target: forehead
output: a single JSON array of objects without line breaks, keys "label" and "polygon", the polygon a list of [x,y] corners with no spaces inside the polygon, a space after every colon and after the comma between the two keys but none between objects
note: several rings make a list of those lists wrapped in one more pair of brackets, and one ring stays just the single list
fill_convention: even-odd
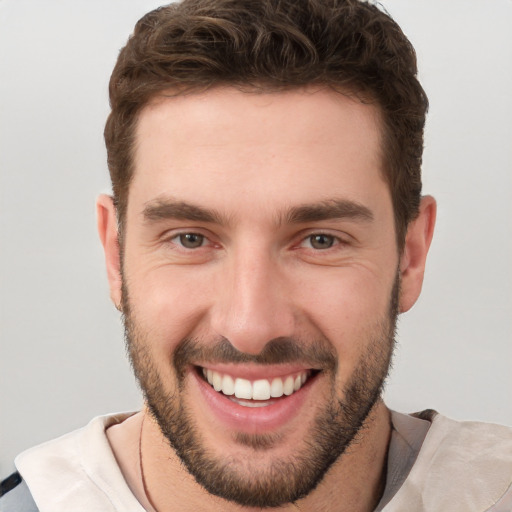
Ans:
[{"label": "forehead", "polygon": [[[137,126],[134,167],[135,171],[131,187],[129,202],[145,202],[165,193],[184,200],[214,203],[243,195],[268,206],[274,204],[300,202],[329,199],[334,190],[345,197],[375,193],[375,187],[387,189],[383,184],[380,119],[377,106],[361,102],[358,98],[328,89],[302,89],[283,92],[262,93],[244,92],[228,87],[214,89],[203,93],[178,96],[159,96],[142,110]],[[360,202],[362,197],[352,197]]]}]

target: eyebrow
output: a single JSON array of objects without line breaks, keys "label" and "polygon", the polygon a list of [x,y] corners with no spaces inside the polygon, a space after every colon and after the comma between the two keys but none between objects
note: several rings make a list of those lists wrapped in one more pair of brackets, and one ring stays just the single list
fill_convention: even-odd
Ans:
[{"label": "eyebrow", "polygon": [[[283,214],[278,217],[278,225],[286,224],[297,224],[327,220],[346,219],[370,222],[374,219],[373,211],[361,204],[347,199],[330,199],[321,202],[301,205],[292,207]],[[171,198],[161,198],[148,202],[145,206],[142,213],[145,220],[149,222],[156,222],[169,219],[193,221],[224,225],[228,225],[228,218],[216,210],[207,208]]]},{"label": "eyebrow", "polygon": [[371,210],[367,207],[359,203],[350,200],[342,199],[330,199],[319,203],[307,204],[291,208],[287,213],[285,217],[286,222],[293,224],[339,219],[348,219],[369,222],[373,221],[374,216]]},{"label": "eyebrow", "polygon": [[227,224],[227,220],[218,211],[181,201],[177,201],[171,198],[153,200],[146,204],[142,213],[145,221],[157,221],[169,219],[184,220],[210,223]]}]

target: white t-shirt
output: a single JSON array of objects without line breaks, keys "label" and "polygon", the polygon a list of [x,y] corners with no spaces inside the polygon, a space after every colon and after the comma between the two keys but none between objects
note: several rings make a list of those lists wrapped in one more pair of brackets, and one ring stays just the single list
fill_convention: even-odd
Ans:
[{"label": "white t-shirt", "polygon": [[[498,425],[474,422],[456,422],[433,412],[424,420],[392,411],[393,428],[389,450],[386,488],[376,512],[512,512],[512,429]],[[134,413],[122,413],[94,418],[86,427],[25,451],[16,458],[15,464],[31,492],[40,512],[77,512],[82,511],[123,512],[145,512],[129,488],[116,461],[105,432],[108,427],[121,422]]]}]

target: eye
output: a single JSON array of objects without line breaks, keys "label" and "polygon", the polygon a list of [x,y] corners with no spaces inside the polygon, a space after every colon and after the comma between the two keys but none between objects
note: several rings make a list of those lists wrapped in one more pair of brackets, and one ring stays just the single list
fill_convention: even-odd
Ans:
[{"label": "eye", "polygon": [[331,248],[335,244],[337,240],[335,236],[319,233],[321,234],[315,234],[311,235],[306,239],[309,243],[311,247],[317,250],[323,250]]},{"label": "eye", "polygon": [[203,235],[196,233],[183,233],[174,237],[172,240],[187,249],[195,249],[200,247],[204,245],[205,241],[205,237]]}]

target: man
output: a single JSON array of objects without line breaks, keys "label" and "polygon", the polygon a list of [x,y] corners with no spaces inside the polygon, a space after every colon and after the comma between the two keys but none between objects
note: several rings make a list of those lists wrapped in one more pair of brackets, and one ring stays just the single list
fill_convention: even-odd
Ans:
[{"label": "man", "polygon": [[83,429],[26,452],[15,460],[19,472],[3,484],[2,510],[86,510],[229,511],[270,509],[311,511],[512,510],[512,434],[506,427],[454,422],[429,410],[412,417],[389,411],[380,398],[392,355],[397,315],[410,309],[419,296],[436,214],[435,200],[421,196],[420,166],[427,98],[416,78],[415,51],[395,23],[373,5],[356,1],[268,1],[191,0],[154,11],[138,22],[135,33],[121,53],[109,85],[112,109],[105,131],[114,196],[98,199],[98,228],[105,251],[112,301],[123,312],[129,355],[146,400],[140,413],[97,418]]}]

